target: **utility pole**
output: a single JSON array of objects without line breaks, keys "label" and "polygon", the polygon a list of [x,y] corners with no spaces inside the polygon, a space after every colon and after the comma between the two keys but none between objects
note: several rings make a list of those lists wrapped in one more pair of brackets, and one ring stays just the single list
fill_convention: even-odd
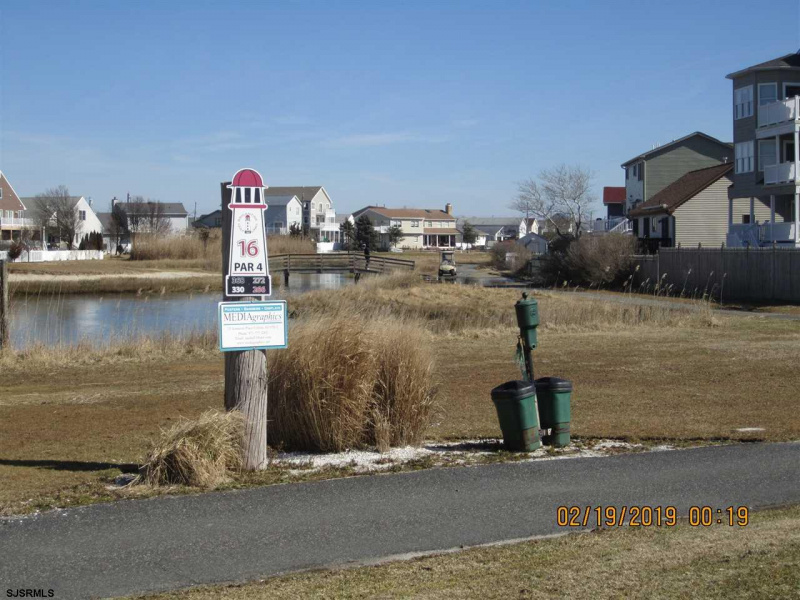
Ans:
[{"label": "utility pole", "polygon": [[8,307],[9,301],[9,294],[8,273],[6,261],[0,259],[0,351],[9,347],[10,332],[9,319],[9,311]]},{"label": "utility pole", "polygon": [[[224,402],[226,411],[239,410],[244,416],[244,438],[243,442],[244,468],[248,470],[264,469],[268,463],[267,440],[267,409],[268,375],[266,349],[224,352],[225,372]],[[227,297],[226,292],[226,281],[225,276],[229,271],[232,211],[227,207],[231,202],[230,182],[223,182],[221,187],[223,286],[223,301],[236,300],[255,300],[255,298]]]}]

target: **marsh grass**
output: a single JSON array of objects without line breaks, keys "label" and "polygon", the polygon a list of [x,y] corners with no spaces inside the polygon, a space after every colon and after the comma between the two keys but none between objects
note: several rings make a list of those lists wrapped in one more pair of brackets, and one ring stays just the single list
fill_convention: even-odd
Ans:
[{"label": "marsh grass", "polygon": [[[130,257],[131,261],[160,261],[164,260],[175,261],[192,261],[202,269],[221,273],[222,266],[221,233],[214,230],[205,241],[196,231],[184,236],[160,236],[140,235],[135,239]],[[315,244],[311,239],[284,235],[270,235],[267,239],[269,255],[307,253],[315,253]]]},{"label": "marsh grass", "polygon": [[433,381],[433,358],[428,334],[414,323],[385,318],[368,320],[353,316],[312,317],[292,328],[289,348],[270,357],[269,399],[270,442],[287,448],[327,452],[374,446],[384,450],[392,446],[417,445],[421,442],[433,414],[436,391]]},{"label": "marsh grass", "polygon": [[[309,316],[339,316],[358,315],[366,319],[387,317],[415,322],[434,333],[455,333],[517,327],[513,305],[520,298],[521,290],[494,289],[462,285],[435,285],[425,284],[412,274],[398,274],[369,280],[341,290],[334,294],[324,291],[309,292],[292,299],[290,305],[293,315],[302,319]],[[540,303],[542,329],[555,329],[594,330],[644,326],[669,327],[687,324],[707,327],[719,324],[709,303],[700,301],[677,306],[641,305],[634,303],[620,303],[536,290],[533,295]]]}]

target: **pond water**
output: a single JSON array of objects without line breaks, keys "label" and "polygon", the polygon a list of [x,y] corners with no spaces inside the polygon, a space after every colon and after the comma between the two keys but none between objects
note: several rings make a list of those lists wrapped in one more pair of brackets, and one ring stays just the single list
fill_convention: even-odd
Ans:
[{"label": "pond water", "polygon": [[[217,305],[221,298],[219,292],[149,295],[122,294],[39,296],[15,296],[10,305],[11,339],[14,348],[19,349],[38,343],[49,345],[71,345],[84,340],[100,345],[119,340],[170,333],[179,335],[207,331],[215,326]],[[353,283],[353,278],[342,274],[292,274],[289,288],[275,287],[272,298],[281,299],[312,290],[340,288]],[[469,265],[460,265],[457,281],[463,284],[487,286],[500,286],[514,284],[513,280],[497,276],[490,276]],[[279,275],[273,278],[273,283],[277,284]]]},{"label": "pond water", "polygon": [[[19,349],[38,343],[49,345],[72,344],[85,340],[100,344],[139,336],[158,335],[163,333],[186,334],[196,331],[207,331],[215,326],[217,303],[221,300],[220,292],[205,293],[150,295],[119,294],[42,296],[15,296],[10,305],[11,340],[14,348]],[[292,274],[289,288],[275,287],[271,298],[282,299],[296,294],[318,289],[336,289],[352,283],[353,279],[342,274]]]}]

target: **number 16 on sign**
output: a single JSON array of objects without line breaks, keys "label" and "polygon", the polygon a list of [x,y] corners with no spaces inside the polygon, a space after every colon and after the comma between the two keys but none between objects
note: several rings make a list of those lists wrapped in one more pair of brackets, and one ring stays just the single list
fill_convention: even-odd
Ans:
[{"label": "number 16 on sign", "polygon": [[259,173],[251,169],[242,169],[236,173],[231,186],[231,201],[228,207],[232,212],[231,219],[231,238],[228,271],[225,278],[227,296],[271,296],[271,281],[268,269],[268,261],[264,220],[264,212],[267,207],[264,195],[266,188]]}]

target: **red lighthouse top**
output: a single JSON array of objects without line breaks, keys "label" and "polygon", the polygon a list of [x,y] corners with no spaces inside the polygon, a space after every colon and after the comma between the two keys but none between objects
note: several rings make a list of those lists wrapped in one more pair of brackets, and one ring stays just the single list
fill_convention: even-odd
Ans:
[{"label": "red lighthouse top", "polygon": [[232,186],[241,187],[264,187],[262,178],[258,172],[252,169],[245,168],[238,171],[235,175],[232,182]]}]

